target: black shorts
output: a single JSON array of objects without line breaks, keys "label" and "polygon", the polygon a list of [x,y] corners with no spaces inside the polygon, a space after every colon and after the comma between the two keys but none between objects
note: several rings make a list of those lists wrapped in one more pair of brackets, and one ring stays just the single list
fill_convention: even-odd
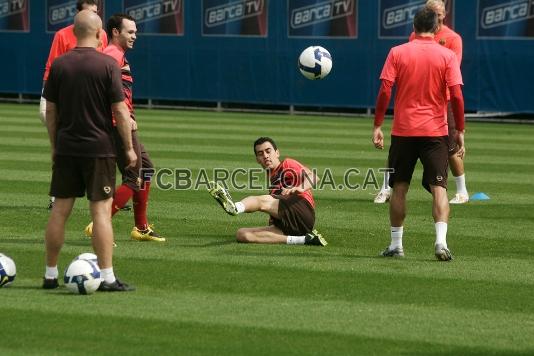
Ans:
[{"label": "black shorts", "polygon": [[132,131],[132,145],[138,158],[135,167],[131,168],[125,168],[127,164],[122,140],[117,129],[114,130],[115,138],[115,142],[117,154],[117,165],[122,176],[122,184],[126,185],[135,191],[139,191],[144,181],[150,181],[154,171],[154,167],[152,162],[142,143],[139,140],[136,131]]},{"label": "black shorts", "polygon": [[292,194],[288,195],[274,195],[273,197],[279,200],[278,219],[271,217],[271,223],[278,228],[286,235],[299,236],[304,235],[312,231],[315,223],[315,214],[314,209],[307,200],[296,194]]},{"label": "black shorts", "polygon": [[401,137],[392,135],[388,159],[389,167],[394,170],[390,175],[389,184],[392,188],[395,182],[405,182],[410,183],[418,159],[420,159],[424,169],[423,173],[422,184],[424,188],[430,192],[430,185],[440,186],[447,189],[448,159],[448,136],[434,137]]},{"label": "black shorts", "polygon": [[115,188],[116,160],[114,157],[96,158],[65,156],[56,156],[54,161],[50,191],[50,195],[59,198],[70,198],[87,196],[88,200],[93,201],[98,201],[107,199],[113,197]]},{"label": "black shorts", "polygon": [[456,132],[454,116],[452,111],[452,107],[450,101],[447,106],[447,112],[448,134],[448,141],[449,149],[448,153],[450,157],[451,156],[457,153],[459,149],[459,148],[456,142]]}]

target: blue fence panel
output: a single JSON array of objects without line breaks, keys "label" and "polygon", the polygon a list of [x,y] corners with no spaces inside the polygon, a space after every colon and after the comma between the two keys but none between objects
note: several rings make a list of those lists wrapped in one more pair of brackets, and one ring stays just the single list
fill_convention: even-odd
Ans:
[{"label": "blue fence panel", "polygon": [[[260,8],[249,7],[246,23],[214,26],[225,19],[212,11],[208,29],[204,12],[221,5],[236,4],[237,0],[172,0],[182,6],[183,22],[175,28],[166,20],[165,26],[147,22],[138,27],[156,32],[164,27],[166,34],[139,34],[134,50],[128,53],[135,80],[134,94],[137,98],[308,106],[358,108],[373,107],[379,84],[378,77],[389,48],[406,40],[404,33],[397,37],[380,36],[380,26],[384,25],[384,10],[424,1],[417,0],[339,0],[337,10],[355,12],[342,20],[314,25],[308,30],[302,27],[302,18],[293,18],[295,8],[308,4],[321,7],[336,2],[331,0],[256,0],[253,4],[266,6],[264,18],[253,12]],[[477,111],[534,112],[534,69],[534,8],[529,0],[479,0],[459,1],[452,2],[453,28],[462,35],[464,41],[463,72],[466,109]],[[0,92],[40,94],[44,68],[53,34],[48,32],[47,1],[22,0],[28,7],[28,24],[14,26],[12,18],[0,13],[0,65],[5,69],[0,82]],[[333,70],[324,81],[310,81],[301,76],[296,65],[299,52],[310,45],[321,45],[329,50],[333,58]],[[103,17],[123,11],[124,1],[134,7],[144,3],[155,4],[163,0],[107,0]],[[409,10],[395,18],[406,32],[406,21],[411,21]],[[382,34],[395,33],[387,22],[388,30]],[[178,35],[170,35],[177,27],[182,32]],[[62,2],[53,0],[54,7]]]}]

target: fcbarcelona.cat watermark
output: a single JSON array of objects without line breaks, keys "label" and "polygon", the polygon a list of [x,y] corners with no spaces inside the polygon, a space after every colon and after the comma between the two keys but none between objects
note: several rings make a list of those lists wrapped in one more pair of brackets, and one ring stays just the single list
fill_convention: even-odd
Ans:
[{"label": "fcbarcelona.cat watermark", "polygon": [[[152,185],[162,190],[205,190],[209,188],[209,182],[215,181],[221,184],[226,188],[234,191],[245,190],[267,191],[273,188],[266,171],[261,168],[238,168],[231,170],[224,168],[199,169],[179,168],[160,168],[156,170],[141,170],[141,176],[143,180],[151,180]],[[337,191],[344,190],[350,191],[371,189],[376,190],[380,188],[379,182],[385,172],[392,172],[392,168],[372,168],[362,169],[354,167],[343,170],[327,168],[323,169],[311,169],[311,175],[304,175],[297,177],[298,173],[290,169],[286,170],[277,174],[275,183],[276,187],[293,188],[285,182],[299,182],[299,185],[310,184],[314,190],[333,190]],[[317,180],[312,177],[316,176]]]}]

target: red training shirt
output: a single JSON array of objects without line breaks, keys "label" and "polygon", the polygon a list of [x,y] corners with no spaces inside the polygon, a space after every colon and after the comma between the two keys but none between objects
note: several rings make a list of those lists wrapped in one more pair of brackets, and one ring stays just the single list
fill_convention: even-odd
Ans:
[{"label": "red training shirt", "polygon": [[395,99],[392,135],[399,136],[423,136],[432,137],[448,135],[448,131],[446,115],[447,97],[446,92],[448,87],[463,84],[460,68],[455,54],[450,50],[436,43],[432,37],[418,37],[411,42],[394,47],[390,50],[382,71],[380,78],[397,84]]},{"label": "red training shirt", "polygon": [[[303,185],[305,177],[306,168],[299,162],[290,158],[286,158],[279,164],[277,168],[269,173],[270,184],[269,195],[277,195],[281,194],[283,188],[289,188]],[[311,189],[297,195],[307,200],[313,208],[315,208],[315,204]]]},{"label": "red training shirt", "polygon": [[[59,30],[55,33],[53,41],[50,50],[48,59],[46,63],[44,75],[43,80],[45,81],[48,79],[50,68],[54,60],[61,55],[66,53],[76,47],[77,40],[74,34],[74,26],[73,24]],[[108,43],[107,36],[105,31],[101,30],[101,45],[97,49],[101,53]]]},{"label": "red training shirt", "polygon": [[[462,59],[463,47],[462,43],[462,39],[460,35],[445,25],[442,25],[440,29],[434,36],[434,40],[441,45],[453,51],[458,59],[458,62],[461,66]],[[413,41],[415,38],[415,32],[412,32],[409,38],[409,41]]]},{"label": "red training shirt", "polygon": [[[445,25],[442,25],[440,29],[434,36],[434,40],[441,45],[453,51],[457,58],[459,65],[461,66],[462,59],[463,53],[463,48],[462,39],[460,35]],[[409,41],[413,41],[415,38],[415,32],[412,32],[409,38]],[[450,100],[450,93],[447,87],[447,99]]]},{"label": "red training shirt", "polygon": [[121,73],[123,90],[125,97],[124,103],[125,102],[129,110],[131,119],[134,119],[133,98],[132,90],[133,84],[133,79],[130,68],[129,64],[125,56],[125,50],[122,48],[114,44],[111,44],[104,49],[103,53],[110,56],[115,59],[118,65],[121,69]]}]

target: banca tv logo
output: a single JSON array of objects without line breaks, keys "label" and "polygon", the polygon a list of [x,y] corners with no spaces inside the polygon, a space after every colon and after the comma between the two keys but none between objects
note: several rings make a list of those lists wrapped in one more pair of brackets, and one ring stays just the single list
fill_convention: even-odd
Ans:
[{"label": "banca tv logo", "polygon": [[227,23],[244,19],[249,17],[253,17],[262,14],[264,10],[264,0],[241,0],[218,6],[205,9],[205,25],[208,27],[213,27],[222,25]]},{"label": "banca tv logo", "polygon": [[291,13],[291,19],[290,24],[291,28],[295,29],[331,20],[348,16],[354,14],[354,6],[355,0],[330,0],[309,6],[293,9]]},{"label": "banca tv logo", "polygon": [[50,25],[54,25],[59,24],[65,22],[69,22],[73,19],[77,12],[76,5],[76,1],[70,1],[61,4],[50,7],[48,13],[48,21]]},{"label": "banca tv logo", "polygon": [[124,10],[127,14],[131,16],[137,23],[141,23],[154,20],[168,16],[174,14],[180,13],[182,8],[182,0],[155,0],[157,1],[144,2],[143,4],[129,7]]},{"label": "banca tv logo", "polygon": [[27,6],[27,0],[6,0],[4,1],[0,1],[0,18],[10,16],[15,14],[20,13],[25,11]]},{"label": "banca tv logo", "polygon": [[382,15],[382,27],[385,29],[391,29],[397,27],[404,26],[412,23],[416,13],[425,4],[426,0],[421,0],[397,6],[384,9]]},{"label": "banca tv logo", "polygon": [[500,4],[484,8],[481,9],[481,27],[484,29],[488,29],[512,23],[523,21],[534,17],[534,0],[520,0]]}]

